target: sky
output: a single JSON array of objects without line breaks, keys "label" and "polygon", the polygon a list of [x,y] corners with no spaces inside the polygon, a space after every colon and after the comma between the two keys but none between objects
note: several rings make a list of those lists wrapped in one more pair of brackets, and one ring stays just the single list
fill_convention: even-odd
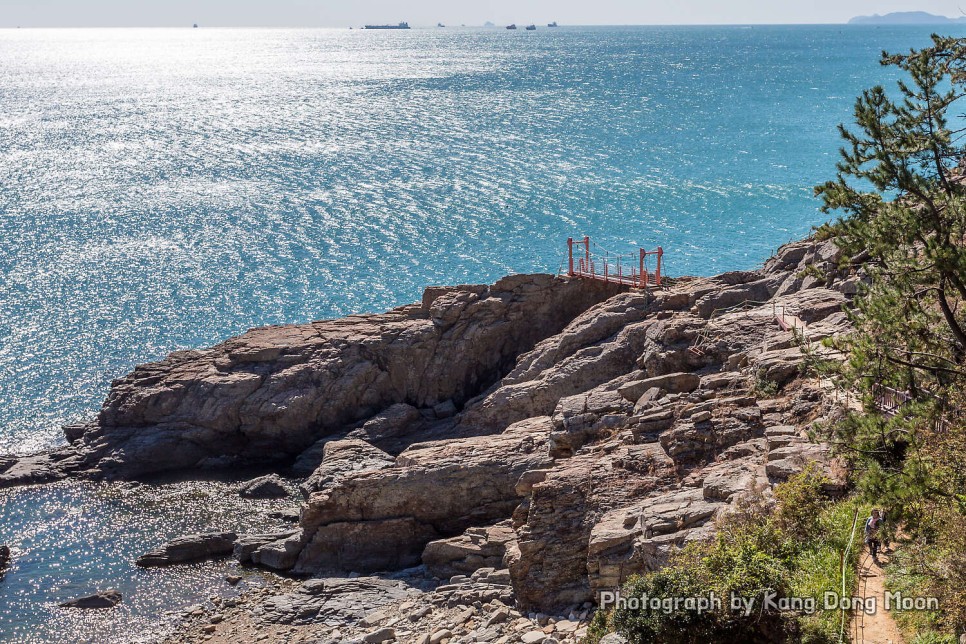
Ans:
[{"label": "sky", "polygon": [[958,5],[966,6],[965,0],[634,0],[480,0],[469,2],[454,0],[0,0],[0,27],[184,27],[195,23],[209,27],[341,27],[406,20],[414,26],[440,23],[478,25],[488,21],[503,25],[511,22],[544,24],[552,20],[571,25],[680,24],[841,23],[856,15],[916,10],[949,16],[964,15]]}]

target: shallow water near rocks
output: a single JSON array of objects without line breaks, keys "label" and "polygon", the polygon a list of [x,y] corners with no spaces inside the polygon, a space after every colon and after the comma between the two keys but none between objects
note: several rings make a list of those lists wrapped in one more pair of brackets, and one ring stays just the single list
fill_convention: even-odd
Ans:
[{"label": "shallow water near rocks", "polygon": [[[156,485],[119,483],[67,482],[0,492],[0,543],[14,544],[12,564],[0,582],[0,640],[30,642],[69,641],[76,642],[149,641],[168,631],[179,614],[166,612],[207,601],[212,596],[230,596],[249,585],[262,583],[263,573],[223,559],[157,569],[142,569],[133,565],[137,556],[178,535],[214,530],[257,532],[287,527],[266,513],[294,505],[293,500],[245,500],[233,493],[229,483],[214,481],[196,481]],[[82,610],[57,608],[61,602],[108,588],[120,589],[124,600],[112,610]],[[246,578],[238,587],[231,587],[224,579],[229,572]]]}]

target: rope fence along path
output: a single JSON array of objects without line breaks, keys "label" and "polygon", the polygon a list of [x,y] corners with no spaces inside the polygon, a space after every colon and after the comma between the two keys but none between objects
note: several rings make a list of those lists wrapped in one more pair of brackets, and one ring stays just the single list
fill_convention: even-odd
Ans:
[{"label": "rope fence along path", "polygon": [[[662,272],[663,250],[659,245],[655,251],[648,251],[641,247],[636,253],[617,254],[592,243],[589,237],[585,236],[581,239],[568,238],[568,270],[567,275],[640,288],[651,286],[661,287],[662,283]],[[651,257],[655,258],[656,265],[652,272],[648,264]]]}]

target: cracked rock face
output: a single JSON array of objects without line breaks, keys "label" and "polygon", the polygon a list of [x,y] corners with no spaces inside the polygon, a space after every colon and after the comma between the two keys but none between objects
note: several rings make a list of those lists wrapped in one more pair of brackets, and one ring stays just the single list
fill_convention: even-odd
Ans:
[{"label": "cracked rock face", "polygon": [[[71,468],[112,477],[130,477],[161,471],[291,459],[320,439],[335,435],[397,403],[434,410],[434,415],[447,415],[509,371],[518,356],[560,329],[585,310],[619,291],[612,285],[540,275],[516,275],[493,284],[428,290],[422,304],[402,307],[381,315],[358,315],[336,320],[255,329],[210,349],[177,352],[162,361],[137,367],[131,374],[115,381],[96,421],[68,432],[79,459]],[[401,431],[397,415],[370,429],[376,440],[393,440]]]}]

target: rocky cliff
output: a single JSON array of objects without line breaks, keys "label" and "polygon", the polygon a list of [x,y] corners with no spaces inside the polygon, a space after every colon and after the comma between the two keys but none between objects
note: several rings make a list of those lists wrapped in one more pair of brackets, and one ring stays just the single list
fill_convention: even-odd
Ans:
[{"label": "rocky cliff", "polygon": [[519,607],[556,611],[579,606],[634,574],[661,566],[674,547],[709,534],[715,518],[744,494],[763,494],[811,461],[822,463],[838,486],[845,475],[823,445],[810,443],[806,432],[814,423],[831,421],[842,409],[821,381],[806,374],[807,359],[842,359],[818,341],[849,329],[844,309],[863,278],[862,267],[843,260],[834,244],[807,241],[785,246],[759,270],[677,280],[667,289],[643,292],[583,280],[534,275],[508,277],[493,285],[428,289],[422,303],[378,315],[254,330],[211,349],[174,354],[116,381],[96,421],[67,430],[73,445],[52,455],[0,464],[0,483],[22,482],[72,471],[99,476],[134,476],[155,471],[274,461],[296,465],[305,498],[297,531],[239,538],[244,561],[294,573],[376,572],[423,564],[439,577],[499,569],[482,577],[506,580]]},{"label": "rocky cliff", "polygon": [[[785,247],[761,270],[679,281],[666,291],[618,293],[590,307],[518,357],[508,374],[474,399],[446,424],[447,437],[425,424],[410,437],[416,441],[396,456],[377,448],[356,429],[355,438],[325,444],[321,464],[302,486],[306,497],[298,532],[255,549],[252,559],[266,566],[302,573],[393,570],[424,563],[444,576],[458,570],[463,575],[500,559],[507,568],[518,606],[555,612],[594,599],[595,591],[616,587],[632,574],[660,567],[674,547],[709,534],[714,519],[742,494],[769,494],[771,486],[800,470],[808,462],[821,462],[839,487],[845,474],[823,446],[808,442],[806,433],[813,423],[832,420],[841,410],[821,382],[805,375],[805,358],[842,359],[819,341],[848,329],[844,308],[862,277],[861,270],[842,261],[834,244],[806,242]],[[398,408],[366,424],[376,438],[412,411]],[[781,317],[805,331],[788,331],[776,321]]]}]

